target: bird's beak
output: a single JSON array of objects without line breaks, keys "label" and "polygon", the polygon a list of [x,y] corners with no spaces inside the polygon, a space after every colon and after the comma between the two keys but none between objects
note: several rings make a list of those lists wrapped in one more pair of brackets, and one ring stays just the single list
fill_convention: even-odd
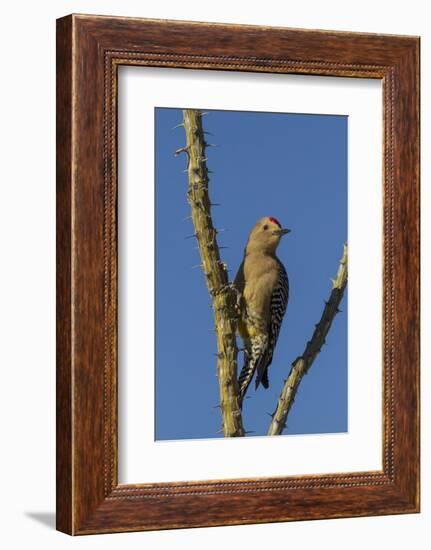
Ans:
[{"label": "bird's beak", "polygon": [[291,232],[291,230],[289,229],[278,229],[273,231],[273,234],[276,235],[282,236],[287,234]]}]

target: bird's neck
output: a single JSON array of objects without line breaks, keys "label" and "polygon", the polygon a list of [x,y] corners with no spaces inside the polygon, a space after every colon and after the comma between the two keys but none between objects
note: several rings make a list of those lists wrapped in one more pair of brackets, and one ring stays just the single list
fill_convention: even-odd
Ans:
[{"label": "bird's neck", "polygon": [[276,253],[276,249],[269,249],[271,250],[259,248],[247,247],[245,250],[245,257],[259,257],[259,256],[267,258],[268,257],[272,258],[277,259]]}]

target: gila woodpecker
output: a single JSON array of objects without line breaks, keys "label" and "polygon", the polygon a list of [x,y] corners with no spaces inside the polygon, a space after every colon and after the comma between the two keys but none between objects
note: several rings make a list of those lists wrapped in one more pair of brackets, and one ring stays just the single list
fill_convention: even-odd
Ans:
[{"label": "gila woodpecker", "polygon": [[255,387],[262,383],[264,388],[268,388],[268,368],[271,363],[281,325],[288,304],[289,284],[287,274],[283,265],[276,255],[276,250],[282,236],[291,231],[287,229],[283,229],[277,219],[270,217],[264,217],[258,221],[251,231],[245,250],[244,257],[234,281],[234,285],[238,293],[239,301],[239,311],[238,332],[244,343],[244,364],[239,377],[239,398],[241,403],[255,372],[256,372]]}]

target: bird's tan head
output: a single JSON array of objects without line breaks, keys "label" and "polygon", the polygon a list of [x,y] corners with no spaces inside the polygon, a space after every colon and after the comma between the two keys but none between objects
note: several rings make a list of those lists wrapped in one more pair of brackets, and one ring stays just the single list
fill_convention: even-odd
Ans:
[{"label": "bird's tan head", "polygon": [[257,222],[250,233],[246,249],[246,253],[259,252],[267,254],[274,254],[280,241],[282,236],[290,232],[290,230],[283,228],[277,219],[269,216],[270,217],[264,217]]}]

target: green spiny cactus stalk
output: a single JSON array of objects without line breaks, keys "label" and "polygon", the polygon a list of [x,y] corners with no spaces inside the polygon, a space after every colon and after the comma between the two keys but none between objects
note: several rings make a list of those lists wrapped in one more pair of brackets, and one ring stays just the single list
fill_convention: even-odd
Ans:
[{"label": "green spiny cactus stalk", "polygon": [[336,278],[332,281],[333,285],[330,297],[326,303],[320,321],[316,326],[311,339],[307,344],[302,355],[293,362],[289,375],[285,382],[275,411],[272,416],[272,420],[268,430],[268,435],[281,435],[286,425],[287,417],[293,403],[299,385],[303,377],[308,371],[321,349],[332,324],[334,318],[339,311],[339,305],[342,299],[347,282],[348,274],[348,251],[347,244],[345,244],[342,258],[340,262]]},{"label": "green spiny cactus stalk", "polygon": [[237,366],[236,323],[237,319],[236,304],[236,292],[229,283],[226,263],[222,262],[217,241],[217,231],[213,226],[211,214],[211,204],[208,191],[209,179],[205,151],[207,145],[205,141],[202,123],[202,114],[199,110],[187,109],[183,111],[183,121],[186,137],[186,147],[179,149],[177,153],[186,152],[188,156],[188,201],[191,207],[191,214],[202,263],[201,266],[204,273],[208,290],[212,298],[217,342],[217,372],[220,389],[220,405],[222,416],[222,427],[225,437],[233,437],[244,436],[241,412],[238,397]]}]

